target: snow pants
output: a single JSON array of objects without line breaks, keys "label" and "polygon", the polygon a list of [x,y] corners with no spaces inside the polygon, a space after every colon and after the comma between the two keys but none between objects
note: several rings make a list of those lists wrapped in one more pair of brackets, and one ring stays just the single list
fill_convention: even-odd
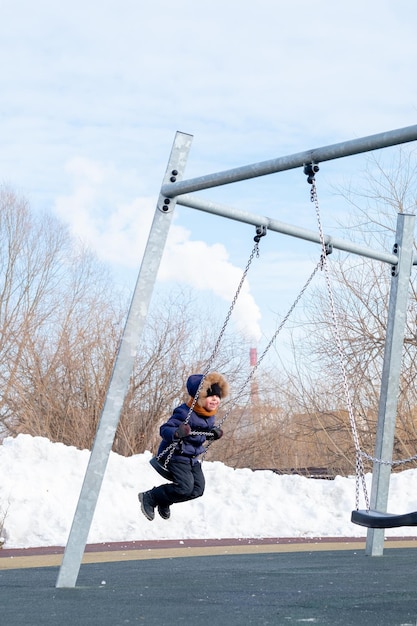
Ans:
[{"label": "snow pants", "polygon": [[183,502],[203,496],[205,485],[205,480],[200,462],[195,463],[190,459],[186,462],[173,460],[169,462],[168,468],[173,476],[173,482],[156,487],[150,490],[156,506],[169,506],[174,503]]}]

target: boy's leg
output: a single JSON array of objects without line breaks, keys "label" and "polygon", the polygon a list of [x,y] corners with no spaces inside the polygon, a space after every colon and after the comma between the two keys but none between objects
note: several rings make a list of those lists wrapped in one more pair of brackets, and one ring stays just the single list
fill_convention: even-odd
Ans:
[{"label": "boy's leg", "polygon": [[201,463],[198,462],[192,466],[192,472],[194,479],[194,486],[190,498],[191,499],[197,498],[202,496],[204,492],[205,488],[205,478],[202,469]]},{"label": "boy's leg", "polygon": [[174,461],[169,464],[169,468],[175,480],[171,483],[162,485],[151,490],[152,497],[156,506],[169,506],[174,503],[186,501],[191,498],[194,488],[194,474],[192,468],[191,462]]},{"label": "boy's leg", "polygon": [[165,519],[169,519],[170,514],[169,508],[171,504],[182,502],[197,498],[203,495],[205,487],[205,480],[200,461],[192,465],[190,460],[190,463],[178,462],[171,462],[169,468],[174,478],[174,482],[156,487],[149,491],[139,494],[142,511],[149,520],[154,520],[154,510],[157,506],[159,514]]}]

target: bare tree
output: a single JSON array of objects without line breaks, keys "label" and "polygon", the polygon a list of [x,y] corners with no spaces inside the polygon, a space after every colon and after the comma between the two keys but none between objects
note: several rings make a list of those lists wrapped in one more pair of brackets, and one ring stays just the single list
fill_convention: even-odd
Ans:
[{"label": "bare tree", "polygon": [[27,202],[6,188],[0,191],[0,260],[2,267],[0,290],[0,381],[2,389],[0,411],[3,432],[13,434],[24,432],[48,437],[52,440],[87,448],[91,443],[120,333],[121,308],[117,307],[109,275],[91,254],[75,243],[64,226],[50,215],[44,214],[36,217],[30,213]]}]

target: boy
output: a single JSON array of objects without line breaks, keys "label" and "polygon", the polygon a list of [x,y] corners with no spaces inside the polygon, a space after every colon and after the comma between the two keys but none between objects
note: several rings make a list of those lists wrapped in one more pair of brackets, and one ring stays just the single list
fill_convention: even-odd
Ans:
[{"label": "boy", "polygon": [[[227,382],[223,376],[217,372],[211,372],[204,377],[200,374],[191,375],[188,379],[186,385],[190,399],[176,408],[168,421],[161,426],[160,433],[162,439],[158,451],[158,456],[174,442],[178,443],[168,463],[167,468],[173,477],[173,482],[156,487],[148,491],[138,494],[143,514],[152,522],[154,518],[156,507],[162,519],[170,519],[170,506],[174,503],[182,502],[203,496],[205,480],[200,462],[197,457],[206,450],[203,445],[208,435],[210,439],[219,439],[223,434],[221,429],[215,427],[215,416],[221,400],[228,395],[229,387]],[[198,397],[190,414],[190,408],[199,389]],[[166,461],[162,455],[161,462]]]}]

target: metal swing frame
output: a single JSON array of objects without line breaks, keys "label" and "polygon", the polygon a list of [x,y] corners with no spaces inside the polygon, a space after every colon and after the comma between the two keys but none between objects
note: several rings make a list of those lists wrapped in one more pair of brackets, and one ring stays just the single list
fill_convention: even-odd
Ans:
[{"label": "metal swing frame", "polygon": [[[153,220],[134,291],[94,442],[56,584],[58,588],[75,587],[97,502],[134,364],[136,354],[145,324],[153,290],[176,204],[256,226],[263,226],[269,230],[320,244],[318,233],[263,216],[253,214],[197,197],[194,192],[301,167],[311,163],[319,163],[410,142],[417,140],[417,125],[339,143],[187,180],[182,180],[192,141],[192,135],[181,132],[176,133],[157,203]],[[334,248],[384,262],[391,266],[392,280],[378,427],[376,457],[390,460],[392,454],[399,372],[399,364],[403,340],[408,287],[413,261],[413,237],[415,216],[400,214],[397,223],[397,236],[392,253],[367,248],[326,234],[325,241]],[[389,469],[376,465],[374,469],[371,505],[381,511],[386,510],[389,481]],[[383,544],[383,529],[368,529],[367,553],[382,554]]]}]

